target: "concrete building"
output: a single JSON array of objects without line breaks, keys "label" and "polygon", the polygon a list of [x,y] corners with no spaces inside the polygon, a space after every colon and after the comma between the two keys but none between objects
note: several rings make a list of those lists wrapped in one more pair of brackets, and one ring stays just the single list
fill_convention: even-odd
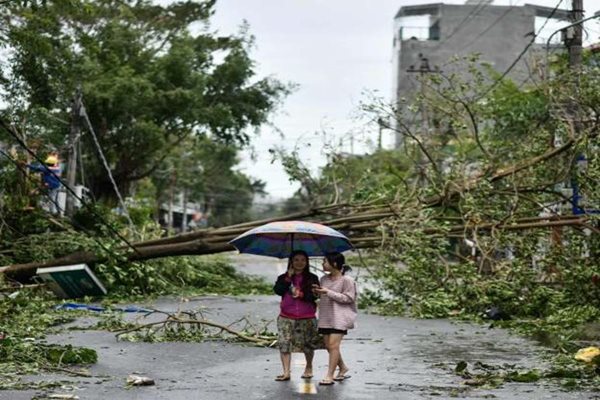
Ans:
[{"label": "concrete building", "polygon": [[[547,28],[540,32],[533,44],[511,71],[508,76],[521,83],[530,79],[531,71],[534,67],[533,54],[543,55],[546,39],[557,27],[568,24],[569,11],[565,10],[527,4],[523,6],[495,6],[490,0],[478,1],[471,0],[462,5],[439,3],[401,7],[395,18],[394,57],[394,71],[396,71],[395,94],[397,100],[404,98],[410,99],[420,87],[416,78],[419,73],[453,72],[447,62],[454,56],[463,56],[473,53],[481,53],[480,60],[488,62],[499,72],[504,72],[527,46],[545,22]],[[396,136],[396,147],[402,146],[402,137]],[[560,45],[560,35],[555,35],[554,46]]]}]

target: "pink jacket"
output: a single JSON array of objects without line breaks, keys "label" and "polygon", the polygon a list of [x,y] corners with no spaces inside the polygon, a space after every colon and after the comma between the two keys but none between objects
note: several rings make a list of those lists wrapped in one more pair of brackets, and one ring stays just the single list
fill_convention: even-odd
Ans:
[{"label": "pink jacket", "polygon": [[[292,296],[291,289],[292,285],[300,290],[302,286],[303,275],[294,275],[291,279],[287,274],[283,274],[278,278],[274,288],[276,293],[282,296],[282,299],[280,305],[280,316],[292,319],[308,319],[316,317],[316,305],[314,296],[312,292],[306,293],[301,292],[299,297],[295,298]],[[310,278],[314,278],[315,283],[318,283],[318,277],[312,273]]]}]

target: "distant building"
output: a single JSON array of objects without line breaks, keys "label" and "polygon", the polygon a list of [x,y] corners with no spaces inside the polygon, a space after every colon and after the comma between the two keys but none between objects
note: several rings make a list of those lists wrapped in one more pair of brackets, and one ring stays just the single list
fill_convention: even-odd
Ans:
[{"label": "distant building", "polygon": [[[401,7],[395,17],[394,58],[394,71],[396,71],[395,94],[397,100],[404,98],[410,99],[420,87],[416,78],[420,72],[435,73],[441,70],[445,73],[451,72],[446,64],[454,55],[463,56],[473,53],[481,53],[481,61],[489,62],[493,68],[501,72],[505,71],[526,47],[543,24],[548,19],[546,26],[526,53],[510,72],[508,76],[520,82],[528,80],[530,74],[532,53],[543,51],[547,37],[560,25],[566,26],[570,11],[528,4],[521,6],[494,6],[491,1],[471,1],[461,5],[439,3]],[[402,136],[396,136],[396,147],[402,146]],[[560,42],[560,35],[554,35],[554,46]]]},{"label": "distant building", "polygon": [[161,204],[158,211],[158,221],[161,226],[165,228],[170,228],[178,232],[185,232],[191,229],[199,229],[208,227],[208,213],[205,209],[205,205],[200,204],[195,202],[187,201],[181,193],[175,196],[172,202]]}]

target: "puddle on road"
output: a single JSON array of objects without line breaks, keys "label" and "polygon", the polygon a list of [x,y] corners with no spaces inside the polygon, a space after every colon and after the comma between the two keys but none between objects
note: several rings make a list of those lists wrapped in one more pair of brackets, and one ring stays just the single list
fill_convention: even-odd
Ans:
[{"label": "puddle on road", "polygon": [[[317,388],[315,384],[309,381],[302,381],[297,385],[296,389],[296,393],[303,394],[318,394]],[[294,366],[303,368],[306,367],[306,361],[304,355],[296,354],[292,354],[292,365]]]},{"label": "puddle on road", "polygon": [[304,394],[317,394],[317,389],[315,384],[313,383],[307,382],[303,382],[299,384],[298,383],[297,392],[297,393]]}]

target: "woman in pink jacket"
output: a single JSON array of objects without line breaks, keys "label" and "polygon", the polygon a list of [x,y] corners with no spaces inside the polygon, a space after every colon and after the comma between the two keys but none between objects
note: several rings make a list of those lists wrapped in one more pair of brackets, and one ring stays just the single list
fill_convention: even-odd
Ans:
[{"label": "woman in pink jacket", "polygon": [[[320,295],[318,329],[319,333],[324,336],[325,345],[329,354],[328,372],[325,378],[318,383],[322,385],[331,385],[336,381],[342,381],[350,377],[347,373],[349,369],[342,359],[340,348],[341,342],[348,329],[353,329],[357,313],[356,302],[357,293],[355,281],[350,277],[343,274],[350,269],[345,263],[345,257],[340,253],[331,253],[326,255],[323,261],[323,269],[327,274],[321,278],[320,286],[313,286],[313,291]],[[339,366],[338,375],[334,377],[335,369]]]},{"label": "woman in pink jacket", "polygon": [[317,276],[309,272],[308,255],[304,251],[298,250],[291,253],[288,262],[288,271],[278,277],[274,287],[275,293],[281,296],[280,313],[277,321],[278,333],[278,343],[283,369],[283,373],[274,379],[278,381],[290,381],[291,352],[304,352],[306,359],[306,366],[302,378],[309,379],[313,377],[313,370],[312,363],[315,349],[322,347],[322,339],[317,333],[316,310],[316,296],[313,292],[312,285],[318,285],[319,280]]}]

